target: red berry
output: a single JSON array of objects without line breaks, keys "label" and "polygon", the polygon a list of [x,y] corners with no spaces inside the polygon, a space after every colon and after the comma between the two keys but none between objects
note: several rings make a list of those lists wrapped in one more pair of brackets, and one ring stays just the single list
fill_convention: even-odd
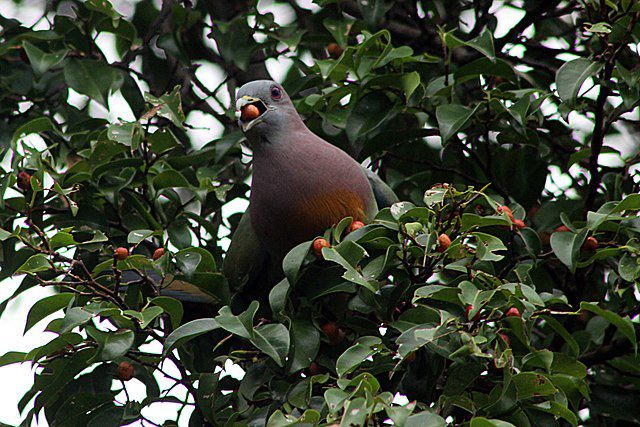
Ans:
[{"label": "red berry", "polygon": [[505,316],[509,317],[513,317],[513,316],[517,317],[521,317],[521,315],[519,311],[516,307],[512,307],[508,309],[505,315]]},{"label": "red berry", "polygon": [[[473,309],[473,306],[471,305],[467,305],[466,309],[466,313],[468,320],[469,318],[470,313]],[[469,320],[478,321],[480,317],[480,311],[479,311],[474,315],[473,319],[471,319]]]},{"label": "red berry", "polygon": [[323,238],[318,238],[314,240],[313,245],[313,249],[315,256],[322,259],[323,258],[322,253],[322,248],[328,247],[327,248],[331,247],[331,246],[327,240]]},{"label": "red berry", "polygon": [[416,358],[416,353],[414,352],[410,352],[406,357],[405,359],[406,363],[412,363]]},{"label": "red berry", "polygon": [[322,330],[329,340],[329,343],[334,346],[338,344],[344,340],[345,334],[336,322],[329,322],[322,325]]},{"label": "red berry", "polygon": [[30,187],[30,181],[31,177],[30,174],[24,171],[20,171],[17,175],[17,186],[24,191],[27,191]]},{"label": "red berry", "polygon": [[118,247],[114,252],[114,253],[113,257],[117,260],[125,260],[129,255],[129,250],[126,248],[122,247]]},{"label": "red berry", "polygon": [[157,248],[154,252],[152,256],[153,261],[157,260],[163,256],[165,252],[164,248]]},{"label": "red berry", "polygon": [[555,232],[569,232],[571,231],[567,226],[563,225],[558,227],[555,229]]},{"label": "red berry", "polygon": [[349,228],[349,232],[352,232],[365,226],[365,224],[361,221],[353,221],[350,226]]},{"label": "red berry", "polygon": [[597,239],[591,236],[589,236],[583,244],[582,249],[586,251],[595,251],[598,247],[599,243]]},{"label": "red berry", "polygon": [[117,375],[120,380],[124,381],[128,381],[133,378],[135,371],[134,366],[130,363],[126,361],[122,361],[118,366],[117,371]]},{"label": "red berry", "polygon": [[507,335],[503,333],[498,333],[499,336],[506,344],[508,347],[510,344],[510,339]]},{"label": "red berry", "polygon": [[342,47],[337,44],[332,42],[327,45],[327,53],[328,51],[330,57],[334,59],[338,59],[342,54],[345,51]]},{"label": "red berry", "polygon": [[449,236],[444,233],[439,235],[438,240],[437,252],[443,253],[444,252],[449,248],[451,244],[451,240]]},{"label": "red berry", "polygon": [[523,220],[517,219],[516,218],[513,222],[514,227],[518,229],[522,229],[526,227],[526,226]]},{"label": "red berry", "polygon": [[504,205],[497,207],[497,211],[500,213],[506,213],[509,218],[513,223],[515,220],[514,216],[511,210],[508,206]]}]

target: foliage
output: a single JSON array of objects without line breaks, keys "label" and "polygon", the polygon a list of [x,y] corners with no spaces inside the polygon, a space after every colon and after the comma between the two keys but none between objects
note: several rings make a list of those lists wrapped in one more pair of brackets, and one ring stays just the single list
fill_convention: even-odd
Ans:
[{"label": "foliage", "polygon": [[[12,298],[37,285],[58,291],[32,305],[25,330],[57,312],[46,329],[58,335],[50,343],[26,353],[12,352],[0,357],[0,364],[32,363],[36,382],[20,403],[27,425],[41,412],[51,425],[122,425],[141,419],[151,426],[149,409],[166,402],[179,403],[172,425],[185,407],[192,408],[190,425],[381,425],[385,419],[404,426],[611,425],[639,422],[637,337],[640,236],[638,181],[638,48],[640,5],[636,0],[597,1],[316,1],[313,10],[294,1],[277,3],[279,15],[251,2],[193,1],[138,1],[126,17],[104,0],[47,2],[43,18],[31,27],[0,16],[0,139],[3,161],[0,179],[1,281],[11,277],[21,282]],[[324,234],[332,244],[318,260],[307,241],[291,251],[284,262],[286,279],[240,310],[221,270],[226,229],[235,230],[240,215],[223,209],[246,198],[248,170],[231,101],[236,87],[252,79],[270,77],[266,63],[293,63],[282,80],[311,129],[380,173],[404,201],[381,211],[373,223],[348,234],[348,218]],[[209,294],[215,302],[206,315],[160,291],[174,281],[189,282]],[[204,112],[223,129],[203,145],[195,143]],[[144,398],[129,397],[128,366],[146,390]],[[498,16],[508,10],[520,20],[497,37]],[[247,373],[240,379],[223,374],[231,361]],[[200,68],[221,72],[220,82],[204,81]],[[128,247],[132,255],[119,261],[112,256],[116,247]],[[437,242],[443,232],[453,240],[447,249]],[[163,257],[151,259],[157,247],[167,248]],[[398,404],[397,394],[408,397],[409,404]],[[284,14],[296,17],[282,26]]]}]

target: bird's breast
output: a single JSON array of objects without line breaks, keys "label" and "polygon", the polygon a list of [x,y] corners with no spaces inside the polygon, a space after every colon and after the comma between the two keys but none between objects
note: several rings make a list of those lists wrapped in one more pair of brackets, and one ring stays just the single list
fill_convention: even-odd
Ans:
[{"label": "bird's breast", "polygon": [[362,197],[351,189],[339,188],[320,193],[300,194],[296,197],[291,197],[289,201],[284,203],[276,198],[256,204],[255,207],[261,206],[260,211],[252,215],[253,225],[260,239],[285,253],[297,244],[311,239],[321,234],[328,228],[336,224],[344,218],[350,216],[359,221],[366,221],[367,217],[366,205]]},{"label": "bird's breast", "polygon": [[331,191],[302,199],[294,209],[292,219],[300,224],[301,228],[300,232],[311,238],[321,233],[327,228],[336,224],[345,217],[350,216],[357,220],[361,221],[365,220],[365,204],[361,197],[353,191],[349,189],[336,189]]}]

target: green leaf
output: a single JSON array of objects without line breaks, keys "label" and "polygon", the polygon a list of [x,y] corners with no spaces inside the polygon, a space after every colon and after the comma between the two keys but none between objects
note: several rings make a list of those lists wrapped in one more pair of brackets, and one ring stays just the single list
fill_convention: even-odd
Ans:
[{"label": "green leaf", "polygon": [[162,296],[154,298],[149,302],[163,308],[164,312],[169,314],[173,328],[177,328],[181,323],[184,311],[181,302],[173,298]]},{"label": "green leaf", "polygon": [[246,311],[236,316],[232,312],[229,306],[222,307],[219,312],[219,315],[214,318],[220,327],[232,333],[244,338],[249,339],[253,338],[254,334],[253,321],[256,312],[257,312],[259,305],[258,301],[253,300]]},{"label": "green leaf", "polygon": [[183,122],[185,121],[185,117],[180,98],[180,86],[175,86],[171,93],[167,93],[158,98],[148,93],[145,93],[145,100],[157,108],[156,114],[167,119],[180,128],[183,128]]},{"label": "green leaf", "polygon": [[555,80],[559,96],[562,100],[570,105],[574,104],[579,91],[582,85],[586,79],[596,74],[602,68],[603,63],[597,62],[584,58],[578,58],[562,65],[557,71]]},{"label": "green leaf", "polygon": [[633,282],[636,278],[640,277],[640,260],[637,256],[626,253],[621,257],[618,266],[618,273],[622,279],[629,282]]},{"label": "green leaf", "polygon": [[494,419],[489,419],[482,417],[473,417],[470,423],[470,427],[516,427],[516,426],[508,422],[500,420]]},{"label": "green leaf", "polygon": [[440,416],[436,414],[428,412],[423,412],[411,415],[410,415],[405,422],[404,427],[445,427],[447,424],[445,420]]},{"label": "green leaf", "polygon": [[43,254],[35,254],[30,257],[25,263],[16,270],[15,274],[26,273],[34,273],[51,269],[51,265],[47,256]]},{"label": "green leaf", "polygon": [[108,126],[107,135],[109,139],[129,147],[133,150],[136,150],[139,146],[141,139],[143,138],[144,132],[139,122],[128,122],[121,124],[115,124]]},{"label": "green leaf", "polygon": [[285,359],[289,351],[290,343],[290,339],[289,332],[285,326],[281,324],[268,324],[255,328],[251,342],[260,350],[271,357],[280,367],[284,366]]},{"label": "green leaf", "polygon": [[165,188],[184,187],[189,187],[190,185],[186,178],[182,174],[175,170],[170,169],[162,172],[153,178],[153,185],[157,190]]},{"label": "green leaf", "polygon": [[133,330],[121,330],[113,332],[109,332],[101,331],[96,328],[87,325],[86,330],[91,337],[98,343],[99,347],[97,352],[93,360],[98,361],[109,361],[114,360],[126,354],[129,349],[133,346],[135,336]]},{"label": "green leaf", "polygon": [[202,334],[209,332],[220,327],[216,320],[211,318],[202,318],[186,323],[175,330],[166,338],[163,349],[163,355],[166,355],[175,348],[178,347]]},{"label": "green leaf", "polygon": [[53,122],[47,117],[39,117],[31,120],[17,128],[14,133],[11,142],[12,146],[22,137],[35,133],[39,133],[47,131],[53,131],[57,133],[59,132]]},{"label": "green leaf", "polygon": [[492,34],[490,29],[486,25],[481,34],[478,36],[466,42],[466,45],[476,50],[491,59],[495,59],[495,53]]},{"label": "green leaf", "polygon": [[140,326],[143,329],[147,327],[153,320],[164,312],[163,308],[159,306],[152,306],[148,307],[142,311],[142,316]]},{"label": "green leaf", "polygon": [[87,0],[83,3],[88,9],[93,10],[99,12],[108,16],[114,20],[120,19],[123,16],[115,10],[112,5],[110,1],[104,0]]},{"label": "green leaf", "polygon": [[550,241],[552,250],[555,253],[559,260],[569,268],[571,272],[575,272],[577,266],[577,262],[580,254],[580,250],[590,230],[584,229],[577,234],[570,232],[556,232],[552,234]]},{"label": "green leaf", "polygon": [[191,279],[196,271],[202,259],[202,255],[196,252],[182,250],[175,254],[176,264],[179,270],[184,274],[187,279]]},{"label": "green leaf", "polygon": [[178,146],[179,146],[179,142],[174,134],[168,129],[162,129],[148,135],[148,139],[151,149],[157,154],[161,154]]},{"label": "green leaf", "polygon": [[320,345],[320,334],[317,328],[309,320],[303,319],[293,319],[291,323],[290,331],[293,350],[293,359],[290,366],[289,371],[294,372],[309,366],[311,362],[315,359],[318,353]]},{"label": "green leaf", "polygon": [[627,337],[632,344],[635,351],[637,351],[637,340],[635,332],[634,324],[628,316],[622,317],[612,311],[601,308],[595,303],[582,301],[580,305],[581,310],[587,310],[603,318],[613,325],[615,325],[622,334]]},{"label": "green leaf", "polygon": [[335,248],[331,247],[332,248],[323,248],[322,253],[325,260],[334,262],[345,268],[345,272],[342,277],[349,281],[357,284],[375,292],[376,288],[363,277],[362,274],[355,269],[348,260],[343,257]]},{"label": "green leaf", "polygon": [[303,242],[290,250],[284,258],[282,265],[285,276],[291,285],[295,285],[300,275],[300,270],[307,255],[312,245],[312,242]]},{"label": "green leaf", "polygon": [[63,293],[49,296],[37,301],[31,308],[28,313],[25,328],[23,333],[25,333],[38,322],[51,314],[68,306],[69,302],[73,300],[74,296],[72,293]]},{"label": "green leaf", "polygon": [[89,312],[80,307],[71,307],[66,313],[61,325],[60,329],[60,333],[62,334],[70,331],[76,327],[82,325],[86,323],[93,318],[93,313]]},{"label": "green leaf", "polygon": [[285,278],[273,287],[269,294],[269,301],[272,311],[276,317],[281,318],[287,317],[285,310],[286,303],[290,292],[291,292],[291,286],[288,280]]},{"label": "green leaf", "polygon": [[478,259],[485,261],[498,261],[505,257],[494,252],[507,250],[506,246],[502,242],[499,238],[484,233],[475,232],[471,234],[475,237],[477,242],[476,249],[476,255]]},{"label": "green leaf", "polygon": [[13,236],[13,234],[5,230],[0,228],[0,242],[3,241],[4,241]]},{"label": "green leaf", "polygon": [[347,37],[350,29],[354,22],[354,19],[343,16],[342,15],[341,19],[325,18],[323,22],[324,27],[331,33],[338,45],[346,47],[348,43]]},{"label": "green leaf", "polygon": [[128,234],[127,241],[128,243],[133,244],[137,244],[146,239],[154,235],[155,232],[153,230],[143,229],[139,229],[141,230],[136,230],[132,231]]},{"label": "green leaf", "polygon": [[16,363],[22,363],[25,359],[28,353],[14,351],[10,351],[0,356],[0,367]]},{"label": "green leaf", "polygon": [[[369,413],[369,408],[367,407],[365,399],[361,397],[358,397],[345,403],[344,415],[342,419],[341,425],[348,426],[364,426],[366,422],[367,417]],[[370,3],[374,3],[373,1]]]},{"label": "green leaf", "polygon": [[378,91],[374,91],[353,102],[355,104],[349,114],[346,124],[346,132],[350,141],[354,141],[380,127],[394,112],[393,104],[389,98],[385,93]]},{"label": "green leaf", "polygon": [[546,376],[539,373],[526,372],[513,375],[512,380],[516,387],[517,393],[519,399],[524,399],[536,396],[546,396],[555,394],[557,390],[551,381]]},{"label": "green leaf", "polygon": [[22,46],[31,64],[35,74],[39,76],[43,74],[50,69],[61,62],[69,51],[65,49],[54,53],[46,53],[27,41],[23,41]]},{"label": "green leaf", "polygon": [[87,59],[71,59],[64,65],[64,77],[68,85],[77,92],[86,95],[108,109],[107,100],[110,91],[117,90],[122,83],[122,77],[118,71],[102,61]]},{"label": "green leaf", "polygon": [[336,371],[340,377],[353,370],[368,358],[376,354],[381,351],[381,344],[382,342],[380,338],[371,336],[366,336],[358,339],[356,343],[339,356],[336,362]]},{"label": "green leaf", "polygon": [[436,108],[436,118],[438,123],[443,144],[447,142],[450,138],[463,129],[467,124],[476,111],[477,107],[473,109],[457,104],[444,104],[446,105],[441,105]]}]

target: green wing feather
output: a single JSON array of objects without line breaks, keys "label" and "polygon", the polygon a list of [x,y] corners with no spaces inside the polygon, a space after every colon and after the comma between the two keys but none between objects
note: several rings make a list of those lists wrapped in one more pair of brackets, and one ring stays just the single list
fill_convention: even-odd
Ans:
[{"label": "green wing feather", "polygon": [[246,284],[255,280],[265,271],[268,258],[268,254],[262,247],[257,236],[252,228],[250,217],[250,208],[243,215],[237,228],[231,239],[231,243],[225,256],[223,264],[223,272],[227,278],[232,289],[238,290],[243,288]]},{"label": "green wing feather", "polygon": [[376,174],[372,171],[368,169],[363,167],[372,189],[379,209],[382,209],[390,206],[394,203],[398,202],[399,200],[397,196],[391,188]]}]

